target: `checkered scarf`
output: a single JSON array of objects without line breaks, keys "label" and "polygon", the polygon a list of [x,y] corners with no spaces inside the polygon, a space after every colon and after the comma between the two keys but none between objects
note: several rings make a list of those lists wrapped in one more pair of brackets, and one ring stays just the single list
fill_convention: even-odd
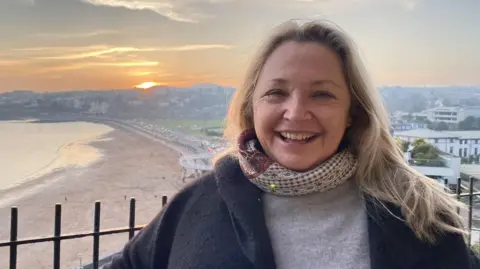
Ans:
[{"label": "checkered scarf", "polygon": [[272,160],[264,154],[254,131],[246,131],[238,138],[239,148],[239,162],[242,170],[247,178],[254,184],[264,191],[275,194],[285,196],[292,196],[309,194],[309,193],[326,191],[339,185],[351,178],[355,171],[357,163],[356,157],[347,149],[340,151],[315,168],[305,172],[298,172],[287,169],[278,163]]}]

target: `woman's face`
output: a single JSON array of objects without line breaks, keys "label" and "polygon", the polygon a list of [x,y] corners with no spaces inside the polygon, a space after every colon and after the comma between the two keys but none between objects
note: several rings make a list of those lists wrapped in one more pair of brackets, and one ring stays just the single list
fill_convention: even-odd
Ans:
[{"label": "woman's face", "polygon": [[266,61],[258,80],[253,96],[253,109],[254,127],[258,138],[266,154],[287,168],[298,171],[307,170],[326,160],[336,152],[346,129],[350,124],[349,110],[350,106],[350,94],[342,70],[340,60],[336,54],[325,46],[314,43],[299,43],[291,41],[279,46]]}]

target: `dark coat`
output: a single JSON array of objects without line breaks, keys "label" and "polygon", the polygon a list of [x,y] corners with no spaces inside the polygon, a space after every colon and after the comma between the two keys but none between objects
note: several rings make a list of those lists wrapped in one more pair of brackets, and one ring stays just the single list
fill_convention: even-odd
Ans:
[{"label": "dark coat", "polygon": [[[112,269],[266,269],[275,269],[274,255],[264,217],[262,202],[262,191],[245,178],[236,160],[228,157],[219,161],[214,171],[198,180],[178,193],[156,217],[128,243],[122,252],[114,258],[112,263],[103,268]],[[366,199],[371,269],[458,269],[480,268],[477,260],[468,249],[461,236],[454,234],[443,234],[436,244],[427,244],[417,239],[411,229],[405,223],[394,217],[372,199]],[[392,213],[401,215],[399,209],[391,206]]]}]

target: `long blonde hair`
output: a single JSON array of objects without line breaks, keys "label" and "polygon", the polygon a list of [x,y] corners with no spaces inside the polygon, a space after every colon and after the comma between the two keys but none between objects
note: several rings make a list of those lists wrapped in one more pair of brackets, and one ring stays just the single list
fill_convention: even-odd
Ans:
[{"label": "long blonde hair", "polygon": [[317,21],[300,24],[293,21],[288,21],[278,27],[266,41],[257,53],[246,74],[243,86],[236,90],[232,99],[226,119],[224,136],[231,144],[230,148],[216,157],[214,161],[229,153],[235,153],[238,149],[236,140],[241,132],[247,129],[253,128],[252,94],[259,76],[264,64],[273,51],[286,41],[307,42],[313,42],[325,45],[337,54],[342,63],[343,70],[352,98],[351,116],[352,124],[345,135],[352,149],[358,157],[358,166],[355,177],[361,190],[376,199],[387,209],[385,202],[392,203],[400,208],[405,222],[414,232],[419,239],[434,243],[438,232],[451,232],[465,234],[463,222],[456,210],[461,204],[441,188],[437,182],[417,172],[405,162],[402,151],[390,133],[388,114],[377,90],[370,81],[364,66],[351,39],[338,27],[331,23],[323,21]]}]

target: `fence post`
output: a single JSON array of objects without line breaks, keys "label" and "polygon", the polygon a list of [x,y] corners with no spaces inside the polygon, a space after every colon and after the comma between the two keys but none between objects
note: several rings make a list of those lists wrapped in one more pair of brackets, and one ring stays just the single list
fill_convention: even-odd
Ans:
[{"label": "fence post", "polygon": [[[458,177],[457,182],[456,191],[457,197],[457,201],[460,201],[460,196],[462,191],[461,187],[462,179],[461,177]],[[460,207],[457,207],[457,214],[460,214]]]},{"label": "fence post", "polygon": [[167,203],[167,196],[163,195],[162,198],[162,207],[164,207]]},{"label": "fence post", "polygon": [[55,206],[55,210],[54,231],[54,238],[55,236],[54,243],[54,249],[53,264],[53,268],[56,269],[60,269],[60,256],[61,238],[60,240],[61,232],[61,219],[62,209],[61,204],[56,204]]},{"label": "fence post", "polygon": [[101,202],[96,200],[95,204],[94,213],[94,225],[93,246],[93,269],[98,269],[99,263],[99,244],[100,234],[99,236],[100,228],[100,216],[101,210],[100,212],[101,206]]},{"label": "fence post", "polygon": [[134,227],[135,229],[135,198],[131,198],[130,202],[130,206],[129,223],[129,240],[131,240],[134,236],[135,232]]},{"label": "fence post", "polygon": [[11,245],[10,246],[10,263],[9,268],[12,269],[16,269],[17,259],[17,244],[16,244],[18,233],[18,208],[16,207],[12,207],[11,210],[10,241]]},{"label": "fence post", "polygon": [[469,206],[468,225],[469,232],[468,239],[468,247],[472,246],[471,245],[471,241],[472,225],[472,217],[473,209],[472,211],[473,199],[473,177],[470,176],[469,179]]}]

